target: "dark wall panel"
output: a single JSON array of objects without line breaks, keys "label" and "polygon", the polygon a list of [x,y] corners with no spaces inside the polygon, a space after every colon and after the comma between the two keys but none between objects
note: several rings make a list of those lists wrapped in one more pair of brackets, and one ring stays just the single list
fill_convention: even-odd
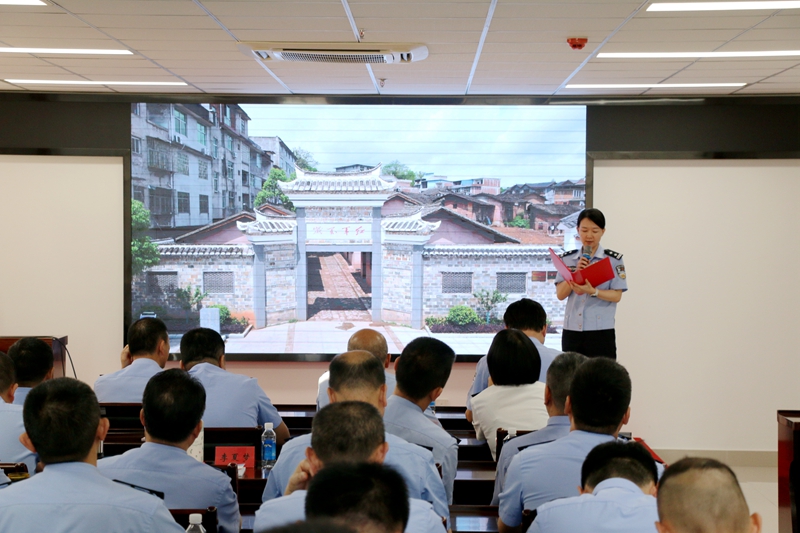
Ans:
[{"label": "dark wall panel", "polygon": [[657,151],[662,152],[676,151],[693,152],[795,152],[800,150],[800,104],[769,104],[751,105],[738,103],[715,105],[589,105],[587,109],[587,152],[614,152],[624,151],[637,152]]}]

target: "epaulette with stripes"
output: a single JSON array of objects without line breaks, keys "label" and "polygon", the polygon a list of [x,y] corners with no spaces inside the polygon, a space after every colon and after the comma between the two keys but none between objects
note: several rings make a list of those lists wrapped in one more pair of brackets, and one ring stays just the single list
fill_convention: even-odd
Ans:
[{"label": "epaulette with stripes", "polygon": [[615,259],[620,260],[623,256],[624,255],[620,253],[609,249],[604,249],[604,253],[609,256]]}]

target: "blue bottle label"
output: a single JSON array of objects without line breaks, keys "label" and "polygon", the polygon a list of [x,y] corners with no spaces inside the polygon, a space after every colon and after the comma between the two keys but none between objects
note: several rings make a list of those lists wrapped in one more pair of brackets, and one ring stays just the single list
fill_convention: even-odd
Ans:
[{"label": "blue bottle label", "polygon": [[267,440],[262,443],[263,460],[268,461],[272,461],[276,460],[276,450],[275,443],[271,441]]}]

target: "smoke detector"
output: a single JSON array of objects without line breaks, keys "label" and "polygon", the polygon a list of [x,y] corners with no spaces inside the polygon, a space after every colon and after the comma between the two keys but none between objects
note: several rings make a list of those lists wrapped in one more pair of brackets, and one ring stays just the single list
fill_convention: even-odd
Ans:
[{"label": "smoke detector", "polygon": [[251,42],[249,43],[240,43],[239,47],[246,55],[254,55],[263,61],[310,62],[316,63],[375,64],[398,64],[416,62],[424,59],[429,55],[426,45],[416,44],[377,43],[289,43]]},{"label": "smoke detector", "polygon": [[588,38],[567,38],[567,42],[571,48],[571,49],[576,50],[582,50],[588,42]]}]

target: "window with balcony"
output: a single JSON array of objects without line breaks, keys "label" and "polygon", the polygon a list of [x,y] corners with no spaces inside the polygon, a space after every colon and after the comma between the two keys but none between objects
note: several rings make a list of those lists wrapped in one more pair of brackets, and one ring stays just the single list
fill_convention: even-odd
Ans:
[{"label": "window with balcony", "polygon": [[149,208],[152,215],[171,215],[173,212],[173,200],[172,189],[156,188],[150,191],[150,203]]},{"label": "window with balcony", "polygon": [[145,187],[139,186],[133,186],[133,200],[138,201],[145,205]]},{"label": "window with balcony", "polygon": [[169,147],[170,146],[166,143],[157,139],[148,137],[147,140],[147,147],[148,165],[150,168],[164,170],[168,171],[172,169]]}]

